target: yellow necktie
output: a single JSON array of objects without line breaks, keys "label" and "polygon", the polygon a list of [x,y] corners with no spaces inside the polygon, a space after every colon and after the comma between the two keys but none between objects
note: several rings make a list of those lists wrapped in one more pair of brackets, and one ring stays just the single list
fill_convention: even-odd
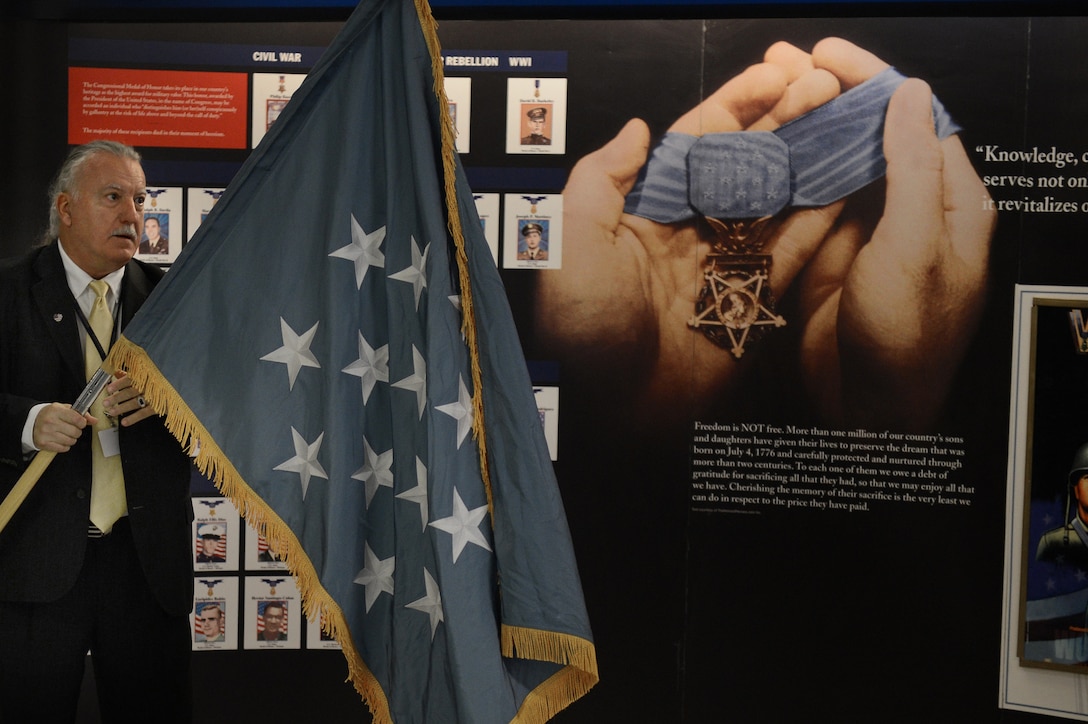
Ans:
[{"label": "yellow necktie", "polygon": [[[90,414],[98,420],[92,431],[92,484],[90,510],[90,521],[104,533],[110,533],[115,522],[128,510],[120,455],[104,456],[99,433],[112,427],[113,423],[106,415],[99,395],[90,408]],[[92,331],[105,349],[112,339],[113,319],[106,302],[107,283],[102,280],[94,280],[89,284],[96,296],[88,321]],[[88,337],[85,346],[85,369],[88,380],[101,365],[102,360],[93,341]]]}]

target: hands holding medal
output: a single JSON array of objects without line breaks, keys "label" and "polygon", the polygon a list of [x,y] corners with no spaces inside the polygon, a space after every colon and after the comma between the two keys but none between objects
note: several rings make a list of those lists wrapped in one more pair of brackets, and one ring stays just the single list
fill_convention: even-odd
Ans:
[{"label": "hands holding medal", "polygon": [[[884,121],[883,151],[887,164],[885,179],[823,207],[785,209],[762,232],[760,252],[770,255],[769,287],[777,299],[792,298],[786,323],[798,340],[796,366],[812,402],[827,422],[856,426],[925,427],[939,411],[981,314],[995,214],[983,203],[988,195],[956,135],[937,140],[929,88],[919,80],[906,80],[892,95]],[[644,122],[632,119],[609,144],[578,161],[564,191],[564,268],[539,275],[537,329],[547,347],[561,358],[572,360],[589,373],[630,374],[626,387],[635,411],[654,421],[690,419],[693,410],[682,403],[691,389],[696,415],[744,383],[747,370],[760,363],[760,342],[751,343],[745,355],[732,354],[690,326],[713,240],[704,223],[662,223],[624,212],[625,198],[634,186],[650,151],[650,132]],[[749,67],[675,122],[669,131],[699,136],[732,131],[769,131],[820,106],[888,68],[881,59],[842,39],[825,39],[808,54],[786,43],[773,44],[760,64]]]}]

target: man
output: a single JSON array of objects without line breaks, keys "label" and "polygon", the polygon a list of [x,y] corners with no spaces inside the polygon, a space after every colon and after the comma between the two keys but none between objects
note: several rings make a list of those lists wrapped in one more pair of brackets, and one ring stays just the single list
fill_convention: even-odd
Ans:
[{"label": "man", "polygon": [[519,252],[517,256],[517,260],[537,260],[546,261],[548,258],[548,251],[540,248],[543,231],[543,225],[535,222],[531,222],[524,225],[521,230],[525,245],[525,249]]},{"label": "man", "polygon": [[[1045,562],[1065,563],[1088,571],[1088,443],[1084,443],[1076,451],[1067,481],[1065,524],[1044,533],[1037,548],[1036,557],[1038,561]],[[1071,513],[1070,508],[1075,500],[1076,510]]]},{"label": "man", "polygon": [[205,524],[198,527],[198,536],[201,540],[200,547],[196,557],[196,563],[221,563],[225,562],[225,557],[220,554],[219,547],[224,532],[223,527],[217,524]]},{"label": "man", "polygon": [[153,215],[148,215],[144,220],[144,226],[145,230],[144,235],[139,247],[139,254],[144,255],[165,255],[169,254],[169,245],[167,237],[161,235],[161,229],[159,219]]},{"label": "man", "polygon": [[287,641],[287,634],[282,630],[285,622],[286,610],[284,604],[279,601],[270,601],[265,606],[263,616],[264,625],[258,636],[259,640],[264,641]]},{"label": "man", "polygon": [[545,126],[546,122],[547,108],[543,107],[535,107],[526,112],[530,134],[521,138],[521,145],[550,145],[552,140],[544,135]]},{"label": "man", "polygon": [[[37,450],[58,453],[0,537],[0,722],[71,721],[75,716],[87,650],[92,653],[101,715],[104,721],[187,721],[191,720],[189,615],[193,591],[188,458],[122,370],[116,373],[99,397],[102,413],[77,414],[70,406],[84,387],[89,373],[162,276],[161,270],[133,259],[142,231],[146,183],[137,152],[122,144],[98,140],[72,150],[51,186],[50,226],[45,245],[0,265],[0,460],[0,495],[6,495]],[[116,611],[125,612],[120,626]]]},{"label": "man", "polygon": [[225,641],[223,613],[219,602],[207,602],[197,609],[196,619],[199,624],[202,638],[203,642],[216,643]]}]

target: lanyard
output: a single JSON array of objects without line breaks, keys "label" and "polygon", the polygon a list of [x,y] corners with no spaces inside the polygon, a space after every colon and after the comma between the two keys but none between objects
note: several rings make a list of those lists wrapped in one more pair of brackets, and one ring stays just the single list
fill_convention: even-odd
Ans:
[{"label": "lanyard", "polygon": [[[100,356],[100,359],[105,360],[107,355],[107,348],[104,348],[91,327],[89,321],[77,302],[75,305],[75,310],[79,319],[87,334],[88,338],[94,345]],[[119,333],[119,326],[118,321],[120,317],[121,302],[119,293],[112,312],[113,323],[110,338],[108,341],[110,348],[117,338]]]}]

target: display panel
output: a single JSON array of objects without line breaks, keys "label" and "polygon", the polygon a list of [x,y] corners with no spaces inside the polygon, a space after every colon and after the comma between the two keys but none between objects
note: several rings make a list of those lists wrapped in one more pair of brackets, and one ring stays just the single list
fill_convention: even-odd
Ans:
[{"label": "display panel", "polygon": [[[674,719],[682,704],[694,721],[719,711],[722,681],[730,683],[729,714],[754,720],[812,711],[871,713],[891,708],[917,716],[970,716],[992,705],[997,657],[980,667],[978,651],[996,651],[998,592],[990,561],[999,553],[1007,455],[1012,292],[1014,283],[1077,283],[1083,255],[1080,232],[1088,198],[1081,173],[1084,108],[1077,94],[1080,18],[827,18],[823,19],[442,23],[446,73],[461,84],[455,117],[467,143],[459,149],[518,322],[526,356],[559,374],[533,381],[563,394],[562,418],[554,401],[541,401],[541,422],[548,424],[602,658],[602,672],[620,694],[593,692],[569,716]],[[834,279],[826,295],[819,264],[836,265],[834,250],[861,265],[889,246],[875,231],[892,203],[882,180],[849,195],[828,231],[791,268],[781,245],[772,248],[770,285],[783,326],[742,344],[742,356],[715,345],[689,323],[706,283],[713,233],[688,221],[681,235],[661,230],[671,224],[616,214],[614,237],[597,245],[596,195],[622,173],[624,195],[636,182],[647,153],[677,124],[693,136],[717,130],[702,103],[783,41],[808,54],[827,36],[843,37],[930,86],[959,127],[956,170],[978,180],[965,204],[994,222],[926,267],[966,272],[901,296],[897,275]],[[245,143],[224,148],[145,145],[149,184],[184,191],[185,215],[170,216],[171,237],[191,238],[198,199],[226,185],[266,127],[281,77],[303,76],[337,26],[333,22],[284,43],[282,29],[250,24],[211,54],[176,53],[200,30],[183,26],[126,26],[134,47],[153,32],[162,58],[140,57],[139,66],[180,79],[190,72],[238,74],[245,79]],[[869,291],[867,308],[895,342],[879,365],[856,355],[843,365],[844,337],[862,319],[848,312]],[[73,27],[72,71],[134,72],[108,53],[119,31]],[[255,640],[259,610],[243,564],[235,600],[241,631]],[[768,701],[762,681],[793,665],[807,672],[788,694]],[[906,255],[926,246],[920,211],[906,198],[909,230],[897,248]],[[553,144],[531,143],[530,114],[540,106],[554,125],[561,97],[563,148],[553,125],[541,130]],[[878,389],[843,389],[880,365],[894,366],[893,383]],[[1007,664],[1015,670],[1046,664],[1013,634]],[[1062,439],[1085,438],[1082,423],[1045,416],[1038,436],[1060,425]],[[1032,710],[1040,706],[1031,689],[1001,688],[1005,705]],[[1063,674],[1083,667],[1082,643],[1064,641]],[[651,680],[672,682],[652,702],[632,695]],[[563,81],[563,92],[534,101],[536,82]],[[1044,708],[1077,711],[1076,698],[1050,695]],[[844,681],[852,682],[847,704],[821,700]],[[309,649],[314,636],[293,617],[290,633]],[[618,255],[597,254],[620,234],[632,233]],[[798,224],[820,214],[788,210],[778,221]],[[598,163],[619,153],[636,153],[623,169]],[[637,140],[625,135],[634,117],[647,125]],[[1060,505],[1050,495],[1038,504],[1052,519]],[[528,258],[531,234],[548,256]],[[957,697],[918,697],[916,692],[948,690]],[[877,270],[907,262],[885,256]],[[646,229],[669,243],[651,245]],[[273,84],[258,94],[262,75]],[[675,308],[652,309],[663,298]]]}]

